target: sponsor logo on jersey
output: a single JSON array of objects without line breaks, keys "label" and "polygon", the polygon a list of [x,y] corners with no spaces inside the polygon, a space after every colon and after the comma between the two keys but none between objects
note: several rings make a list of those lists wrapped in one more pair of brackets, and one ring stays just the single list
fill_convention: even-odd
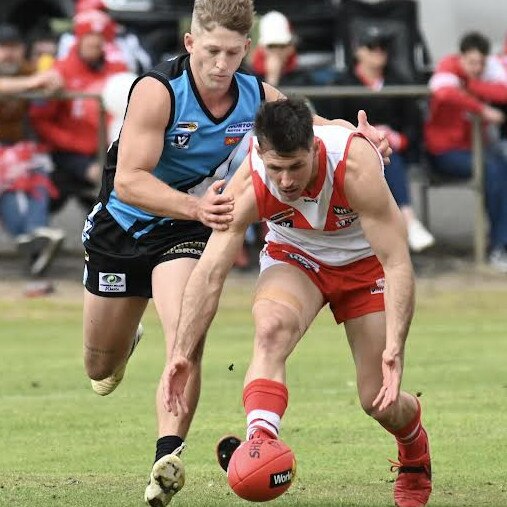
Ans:
[{"label": "sponsor logo on jersey", "polygon": [[171,143],[172,146],[179,149],[188,149],[189,147],[189,143],[191,135],[189,134],[175,134],[175,135],[172,142]]},{"label": "sponsor logo on jersey", "polygon": [[293,216],[294,216],[294,210],[293,208],[289,208],[285,210],[277,213],[273,215],[269,218],[269,221],[276,223],[283,221],[285,221],[289,218]]},{"label": "sponsor logo on jersey", "polygon": [[172,247],[162,255],[178,254],[183,255],[187,254],[201,256],[207,243],[203,242],[183,242]]},{"label": "sponsor logo on jersey", "polygon": [[292,228],[294,225],[292,220],[283,220],[285,221],[277,222],[277,225],[288,228]]},{"label": "sponsor logo on jersey", "polygon": [[376,280],[376,285],[370,289],[370,293],[373,294],[375,294],[384,293],[385,283],[385,279],[383,278],[381,278]]},{"label": "sponsor logo on jersey", "polygon": [[195,132],[198,128],[198,122],[189,121],[187,122],[178,122],[176,126],[176,129],[181,131],[188,132]]},{"label": "sponsor logo on jersey", "polygon": [[126,274],[122,273],[109,273],[99,272],[99,292],[126,292]]},{"label": "sponsor logo on jersey", "polygon": [[246,122],[241,122],[232,124],[227,127],[225,131],[225,134],[230,134],[235,135],[240,134],[244,134],[252,129],[254,125],[254,121],[248,121]]},{"label": "sponsor logo on jersey", "polygon": [[293,473],[292,468],[284,471],[278,472],[270,475],[270,488],[274,488],[282,486],[291,482],[292,481]]},{"label": "sponsor logo on jersey", "polygon": [[228,146],[237,144],[241,141],[242,137],[240,136],[234,136],[232,137],[225,137],[224,142],[225,145]]},{"label": "sponsor logo on jersey", "polygon": [[358,217],[358,214],[351,209],[338,206],[333,206],[333,211],[337,218],[336,225],[342,228],[350,226]]},{"label": "sponsor logo on jersey", "polygon": [[285,254],[286,253],[288,258],[293,260],[297,262],[306,269],[311,270],[318,272],[319,270],[319,265],[315,262],[307,258],[301,254],[296,253],[292,252],[286,252],[285,250]]},{"label": "sponsor logo on jersey", "polygon": [[303,202],[308,203],[318,203],[319,198],[315,198],[303,197]]}]

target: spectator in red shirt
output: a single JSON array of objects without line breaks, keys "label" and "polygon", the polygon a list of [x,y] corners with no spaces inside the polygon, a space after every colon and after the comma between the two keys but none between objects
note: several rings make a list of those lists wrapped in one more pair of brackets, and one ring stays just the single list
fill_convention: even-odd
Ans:
[{"label": "spectator in red shirt", "polygon": [[[53,180],[61,196],[52,203],[52,212],[60,209],[70,196],[76,195],[82,204],[87,208],[93,203],[95,186],[100,178],[100,167],[97,160],[99,145],[99,106],[95,99],[78,98],[71,100],[50,100],[34,102],[31,109],[32,122],[39,135],[51,148],[55,167]],[[87,11],[77,15],[74,19],[74,31],[77,39],[77,43],[66,58],[55,63],[54,69],[61,77],[65,84],[65,90],[93,93],[101,93],[107,78],[114,74],[126,71],[126,65],[120,62],[107,60],[104,44],[114,36],[114,25],[110,17],[100,11]]]},{"label": "spectator in red shirt", "polygon": [[[51,163],[43,147],[34,139],[27,120],[28,101],[20,97],[0,97],[0,224],[14,240],[27,263],[30,275],[38,277],[48,268],[60,247],[64,237],[63,231],[49,227],[48,204],[51,196],[55,191],[49,180],[48,173],[51,169]],[[0,24],[0,93],[16,93],[41,88],[51,91],[58,87],[58,80],[53,79],[46,74],[33,74],[33,70],[25,56],[26,49],[23,36],[15,26],[7,24]],[[40,280],[35,284],[44,292],[48,292],[52,287],[49,282]]]},{"label": "spectator in red shirt", "polygon": [[[490,45],[488,39],[479,33],[473,32],[465,35],[460,41],[460,54],[447,56],[440,61],[429,84],[432,93],[430,101],[430,114],[425,126],[425,140],[427,149],[430,154],[434,170],[461,178],[470,178],[472,173],[471,130],[471,113],[477,114],[483,119],[484,125],[500,125],[506,120],[503,112],[489,103],[507,103],[507,81],[500,76],[496,80],[486,74],[486,66]],[[507,272],[507,162],[488,140],[485,129],[485,180],[486,202],[490,223],[490,264],[499,271]]]}]

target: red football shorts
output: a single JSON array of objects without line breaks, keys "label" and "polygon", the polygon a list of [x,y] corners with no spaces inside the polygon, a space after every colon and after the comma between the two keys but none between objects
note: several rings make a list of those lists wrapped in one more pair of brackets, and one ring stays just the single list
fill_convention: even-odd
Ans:
[{"label": "red football shorts", "polygon": [[283,262],[295,266],[304,272],[320,290],[333,313],[335,319],[338,324],[348,320],[368,314],[385,310],[384,301],[384,273],[380,263],[375,255],[359,260],[343,266],[332,266],[324,264],[293,246],[285,244],[276,244],[270,242],[261,254],[261,271],[278,262]]}]

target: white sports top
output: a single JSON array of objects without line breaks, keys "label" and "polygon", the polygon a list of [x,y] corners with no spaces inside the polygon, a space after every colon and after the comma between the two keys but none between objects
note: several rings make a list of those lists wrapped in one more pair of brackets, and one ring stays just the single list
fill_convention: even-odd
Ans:
[{"label": "white sports top", "polygon": [[313,188],[304,192],[295,202],[285,202],[273,183],[267,178],[265,168],[257,152],[257,138],[253,136],[250,152],[250,165],[260,218],[267,221],[269,231],[266,237],[267,242],[292,245],[323,263],[334,266],[342,266],[373,255],[373,252],[363,233],[357,213],[350,208],[343,187],[347,154],[351,139],[358,134],[343,127],[342,126],[314,126],[315,137],[319,145],[318,175]]}]

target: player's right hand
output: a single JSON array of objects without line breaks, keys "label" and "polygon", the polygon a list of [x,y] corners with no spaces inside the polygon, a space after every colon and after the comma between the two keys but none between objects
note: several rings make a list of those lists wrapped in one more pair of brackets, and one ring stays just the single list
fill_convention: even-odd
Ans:
[{"label": "player's right hand", "polygon": [[165,409],[178,417],[179,407],[184,414],[188,413],[188,406],[185,397],[185,388],[192,370],[192,362],[183,356],[174,356],[164,369],[162,380],[163,394],[163,401]]},{"label": "player's right hand", "polygon": [[207,226],[217,230],[227,230],[233,218],[232,213],[234,205],[234,200],[232,196],[223,195],[221,192],[226,183],[225,180],[218,180],[212,184],[206,192],[199,200],[197,210],[197,219]]}]

